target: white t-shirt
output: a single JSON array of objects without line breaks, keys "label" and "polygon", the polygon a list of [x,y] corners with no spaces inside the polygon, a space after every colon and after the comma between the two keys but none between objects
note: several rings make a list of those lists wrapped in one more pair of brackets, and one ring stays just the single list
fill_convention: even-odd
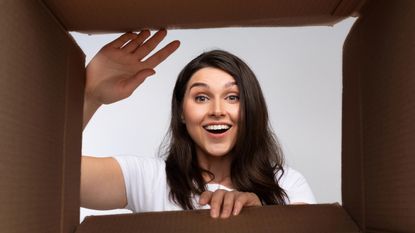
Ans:
[{"label": "white t-shirt", "polygon": [[[165,167],[165,162],[162,158],[150,157],[124,156],[116,156],[115,159],[120,165],[124,178],[128,204],[125,208],[135,212],[163,211],[178,210],[182,210],[182,208],[171,200],[169,196],[170,189],[167,183]],[[312,204],[316,202],[312,192],[304,177],[298,172],[286,166],[284,174],[279,181],[279,186],[285,190],[289,198],[289,203],[302,202]],[[207,190],[212,191],[219,189],[232,190],[219,184],[207,184]],[[201,209],[208,208],[210,206],[198,206],[199,196],[195,196],[193,200],[194,206]]]}]

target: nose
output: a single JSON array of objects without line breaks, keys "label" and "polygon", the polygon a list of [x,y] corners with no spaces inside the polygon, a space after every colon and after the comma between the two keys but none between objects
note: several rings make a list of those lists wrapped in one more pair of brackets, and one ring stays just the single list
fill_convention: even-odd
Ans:
[{"label": "nose", "polygon": [[223,101],[217,100],[211,102],[210,110],[210,114],[209,115],[218,118],[216,117],[221,117],[225,115],[224,103],[221,102]]}]

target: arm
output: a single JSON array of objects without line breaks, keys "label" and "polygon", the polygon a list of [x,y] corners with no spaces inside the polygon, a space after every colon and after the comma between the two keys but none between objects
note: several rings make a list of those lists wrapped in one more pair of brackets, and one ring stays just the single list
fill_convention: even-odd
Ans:
[{"label": "arm", "polygon": [[84,105],[83,127],[85,127],[96,111],[102,104],[110,104],[129,97],[139,85],[145,81],[145,79],[155,73],[154,68],[162,62],[174,52],[179,46],[179,41],[173,41],[161,49],[145,60],[143,60],[148,54],[152,52],[161,41],[166,37],[166,30],[160,30],[147,40],[150,35],[149,31],[145,30],[138,34],[132,33],[126,33],[103,47],[92,60],[88,65],[86,69],[86,81]]},{"label": "arm", "polygon": [[107,158],[99,158],[84,156],[82,156],[81,167],[81,206],[84,207],[93,209],[104,210],[120,208],[124,208],[127,204],[125,185],[121,169],[118,163],[115,159],[109,157]]},{"label": "arm", "polygon": [[[142,60],[163,40],[166,35],[166,30],[161,30],[156,33],[150,38],[150,31],[143,31],[138,34],[132,33],[126,33],[103,47],[92,60],[88,65],[86,71],[86,81],[84,105],[83,126],[84,128],[97,110],[103,104],[110,104],[129,97],[138,86],[148,77],[155,73],[154,68],[174,52],[179,46],[179,41],[174,41],[164,47],[145,60]],[[82,156],[81,169],[81,206],[94,209],[107,209],[122,208],[126,206],[127,202],[124,179],[121,170],[117,161],[112,158],[98,158]]]}]

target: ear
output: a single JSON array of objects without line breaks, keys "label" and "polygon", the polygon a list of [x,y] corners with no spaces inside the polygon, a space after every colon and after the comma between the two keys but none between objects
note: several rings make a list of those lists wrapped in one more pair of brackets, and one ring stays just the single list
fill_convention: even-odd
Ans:
[{"label": "ear", "polygon": [[181,120],[184,125],[186,123],[184,117],[182,113],[181,116]]}]

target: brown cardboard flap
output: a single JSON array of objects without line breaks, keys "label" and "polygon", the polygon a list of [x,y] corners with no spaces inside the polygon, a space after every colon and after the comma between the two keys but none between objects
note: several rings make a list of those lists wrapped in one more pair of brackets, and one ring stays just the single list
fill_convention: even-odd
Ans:
[{"label": "brown cardboard flap", "polygon": [[343,119],[343,169],[342,182],[343,204],[345,208],[366,232],[414,232],[415,226],[415,88],[415,1],[407,0],[396,1],[380,0],[373,0],[362,11],[362,15],[355,24],[346,41],[344,49],[344,96]]},{"label": "brown cardboard flap", "polygon": [[84,99],[85,69],[85,61],[84,56],[80,49],[72,43],[71,38],[68,38],[68,45],[67,64],[65,88],[65,103],[64,124],[64,138],[62,151],[63,157],[62,170],[63,168],[62,187],[62,204],[61,213],[63,217],[62,226],[63,232],[73,232],[75,226],[79,223],[80,189],[80,175],[82,140],[83,101]]},{"label": "brown cardboard flap", "polygon": [[31,232],[40,233],[73,232],[79,221],[79,162],[80,156],[82,109],[82,73],[84,69],[82,52],[49,12],[38,1],[28,0],[19,1],[1,1],[0,40],[1,45],[0,68],[1,72],[0,85],[0,201],[0,232]]},{"label": "brown cardboard flap", "polygon": [[361,108],[362,110],[361,81],[363,76],[361,70],[360,52],[364,49],[356,37],[360,32],[361,28],[355,25],[359,25],[360,17],[353,27],[346,40],[343,49],[343,87],[342,110],[342,204],[347,211],[361,228],[365,229],[364,208],[364,178],[363,155],[363,144],[362,140],[363,134],[362,117]]},{"label": "brown cardboard flap", "polygon": [[326,204],[324,205],[271,206],[247,208],[238,216],[227,219],[214,219],[210,217],[209,210],[158,212],[148,213],[115,215],[109,216],[97,216],[87,217],[83,223],[78,227],[76,233],[136,233],[140,232],[151,233],[179,233],[210,233],[214,232],[259,233],[279,232],[284,233],[296,233],[347,232],[351,233],[360,231],[341,206],[334,204]]},{"label": "brown cardboard flap", "polygon": [[289,26],[312,25],[332,25],[344,18],[354,14],[360,5],[361,0],[343,0],[339,1],[327,0],[310,1],[306,0],[272,0],[250,1],[218,0],[203,1],[187,0],[162,0],[144,1],[119,0],[115,2],[111,0],[73,0],[69,1],[61,0],[43,0],[62,22],[69,31],[101,32],[124,31],[133,31],[145,28],[196,28],[242,26]]}]

